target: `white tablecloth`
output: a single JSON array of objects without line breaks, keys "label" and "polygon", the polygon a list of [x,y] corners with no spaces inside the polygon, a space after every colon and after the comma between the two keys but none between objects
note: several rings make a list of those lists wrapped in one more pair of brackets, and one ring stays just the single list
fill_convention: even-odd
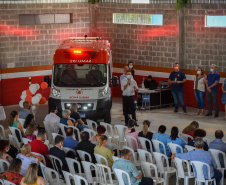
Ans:
[{"label": "white tablecloth", "polygon": [[6,119],[6,115],[4,109],[4,107],[2,106],[0,106],[0,120],[4,121]]}]

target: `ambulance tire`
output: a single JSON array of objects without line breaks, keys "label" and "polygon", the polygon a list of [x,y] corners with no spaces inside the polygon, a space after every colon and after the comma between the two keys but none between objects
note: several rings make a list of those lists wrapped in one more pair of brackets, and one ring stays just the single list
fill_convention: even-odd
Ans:
[{"label": "ambulance tire", "polygon": [[111,124],[111,110],[108,110],[105,116],[104,121],[106,123],[107,123]]}]

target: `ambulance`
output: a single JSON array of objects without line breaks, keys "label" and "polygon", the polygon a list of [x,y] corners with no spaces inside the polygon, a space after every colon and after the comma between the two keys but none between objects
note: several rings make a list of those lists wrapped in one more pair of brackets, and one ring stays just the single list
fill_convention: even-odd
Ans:
[{"label": "ambulance", "polygon": [[104,122],[111,123],[112,94],[112,88],[118,86],[118,79],[116,76],[112,76],[112,56],[110,44],[107,40],[103,40],[99,37],[86,37],[72,37],[69,39],[63,41],[55,51],[53,59],[52,78],[48,76],[44,77],[44,81],[48,82],[49,86],[51,87],[51,91],[48,103],[49,107],[56,106],[58,107],[58,111],[60,115],[64,109],[70,109],[72,103],[77,103],[79,106],[78,111],[81,117],[94,120],[104,119]]}]

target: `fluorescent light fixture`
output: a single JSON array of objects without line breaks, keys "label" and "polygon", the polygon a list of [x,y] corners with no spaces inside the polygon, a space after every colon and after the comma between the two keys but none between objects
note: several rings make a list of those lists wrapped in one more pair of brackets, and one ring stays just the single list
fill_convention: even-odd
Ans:
[{"label": "fluorescent light fixture", "polygon": [[84,107],[82,108],[86,110],[87,108],[88,107]]},{"label": "fluorescent light fixture", "polygon": [[89,103],[88,105],[89,107],[93,105]]}]

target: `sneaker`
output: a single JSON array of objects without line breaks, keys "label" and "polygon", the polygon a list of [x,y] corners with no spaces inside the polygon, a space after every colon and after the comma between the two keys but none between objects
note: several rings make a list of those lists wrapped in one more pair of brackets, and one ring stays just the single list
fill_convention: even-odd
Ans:
[{"label": "sneaker", "polygon": [[176,109],[175,108],[174,113],[177,113],[179,111]]},{"label": "sneaker", "polygon": [[184,111],[184,115],[188,114],[187,113],[185,109]]},{"label": "sneaker", "polygon": [[204,116],[212,116],[212,114],[208,113]]}]

